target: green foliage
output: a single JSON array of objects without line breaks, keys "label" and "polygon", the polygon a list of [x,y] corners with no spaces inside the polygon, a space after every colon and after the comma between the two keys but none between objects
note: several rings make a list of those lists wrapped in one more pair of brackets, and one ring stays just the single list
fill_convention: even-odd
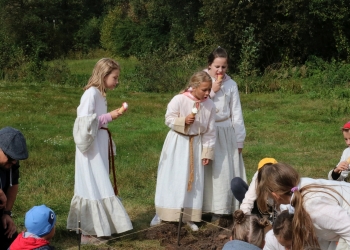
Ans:
[{"label": "green foliage", "polygon": [[[77,249],[76,233],[66,230],[66,222],[74,187],[74,157],[75,147],[72,136],[72,129],[82,91],[81,87],[74,87],[33,82],[29,83],[0,81],[0,111],[3,115],[0,123],[0,127],[12,126],[21,130],[27,139],[29,159],[21,162],[21,177],[19,193],[13,210],[18,231],[24,230],[24,216],[26,211],[35,205],[45,204],[54,210],[57,215],[56,234],[51,243],[59,249]],[[341,153],[346,146],[339,129],[349,118],[350,105],[348,100],[335,98],[343,94],[349,96],[349,92],[343,88],[327,89],[328,93],[321,98],[311,99],[308,93],[296,94],[279,92],[271,93],[252,93],[248,95],[241,95],[241,99],[247,133],[243,155],[249,182],[256,171],[257,162],[262,158],[270,155],[278,160],[293,165],[303,177],[326,178],[327,174],[339,160]],[[108,111],[117,107],[124,101],[129,102],[129,110],[121,117],[109,124],[110,129],[117,146],[116,169],[119,188],[121,197],[135,229],[122,235],[133,234],[111,242],[106,246],[81,246],[81,249],[99,249],[108,247],[114,249],[164,249],[161,245],[162,239],[144,240],[145,230],[150,230],[149,223],[154,215],[154,197],[159,157],[168,129],[164,124],[165,107],[174,94],[138,93],[117,89],[107,93]],[[96,60],[67,61],[70,72],[81,75],[90,75]],[[121,78],[124,73],[129,74],[128,70],[134,62],[121,61],[122,69]],[[295,79],[290,76],[283,79],[285,86]],[[49,66],[57,67],[63,63],[58,61]],[[205,224],[199,233],[207,230]],[[143,233],[134,233],[143,229]]]},{"label": "green foliage", "polygon": [[256,64],[258,60],[259,56],[259,43],[255,41],[254,30],[255,29],[251,26],[245,29],[243,35],[241,42],[242,42],[241,54],[240,55],[241,61],[238,67],[241,75],[245,81],[246,89],[246,93],[248,93],[248,88],[249,82],[248,84],[247,77],[250,76],[256,76],[258,71],[256,67]]},{"label": "green foliage", "polygon": [[86,54],[90,51],[92,50],[100,47],[100,32],[101,20],[95,17],[93,17],[93,18],[87,21],[88,22],[82,25],[82,26],[77,32],[74,38],[75,39],[75,43],[73,47],[75,51],[81,51]]},{"label": "green foliage", "polygon": [[315,56],[311,56],[305,64],[307,68],[308,76],[314,79],[314,85],[322,86],[329,88],[333,88],[337,86],[342,86],[348,88],[350,81],[350,64],[345,64],[337,61],[333,59],[331,62],[327,62]]},{"label": "green foliage", "polygon": [[45,80],[52,84],[55,84],[62,85],[70,83],[70,85],[74,86],[75,84],[71,82],[72,76],[70,70],[66,62],[62,60],[57,60],[52,63],[48,68],[46,75]]},{"label": "green foliage", "polygon": [[140,59],[140,63],[136,70],[137,73],[136,78],[137,87],[135,89],[139,91],[154,92],[161,92],[159,93],[169,92],[171,93],[178,92],[184,88],[187,84],[191,75],[196,71],[203,70],[204,68],[200,63],[200,61],[196,55],[187,55],[180,58],[169,60],[167,58],[162,52],[159,51],[153,54],[150,54]]}]

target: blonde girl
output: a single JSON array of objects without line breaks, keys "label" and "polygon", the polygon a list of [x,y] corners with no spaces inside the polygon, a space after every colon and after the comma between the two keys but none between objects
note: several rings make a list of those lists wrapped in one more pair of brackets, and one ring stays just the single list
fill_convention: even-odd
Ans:
[{"label": "blonde girl", "polygon": [[234,219],[234,225],[233,225],[231,241],[228,242],[224,245],[223,250],[235,249],[239,250],[246,249],[256,250],[264,248],[264,241],[265,235],[264,231],[266,227],[270,225],[269,221],[265,218],[259,218],[255,215],[245,215],[242,210],[236,210],[233,215]]},{"label": "blonde girl", "polygon": [[258,186],[258,194],[257,203],[260,210],[265,211],[267,210],[266,200],[270,197],[274,199],[275,204],[290,204],[289,210],[295,214],[292,223],[292,234],[293,249],[302,249],[307,246],[320,246],[321,249],[330,249],[335,248],[335,243],[341,239],[346,241],[348,248],[350,245],[350,208],[349,204],[350,196],[350,184],[345,182],[337,182],[321,179],[301,178],[294,168],[286,164],[280,163],[265,166],[259,174],[261,174]]},{"label": "blonde girl", "polygon": [[214,157],[215,133],[215,107],[212,101],[208,98],[212,84],[210,76],[206,73],[201,71],[196,73],[192,76],[186,89],[176,96],[169,102],[165,116],[165,123],[170,129],[165,140],[159,161],[155,199],[156,215],[151,222],[151,226],[160,224],[162,220],[167,221],[178,221],[180,216],[181,208],[184,208],[183,220],[195,231],[199,229],[195,223],[201,221],[204,183],[204,169]]},{"label": "blonde girl", "polygon": [[107,124],[121,115],[117,109],[108,113],[107,108],[106,91],[114,89],[118,85],[118,81],[120,72],[120,65],[115,61],[108,58],[103,58],[96,63],[88,83],[84,88],[84,93],[81,98],[80,103],[77,109],[77,116],[73,130],[74,140],[76,144],[75,167],[75,178],[74,195],[72,199],[67,221],[67,229],[77,229],[80,221],[83,234],[81,240],[82,244],[94,244],[100,241],[94,237],[110,236],[115,233],[121,233],[132,229],[132,224],[120,200],[116,195],[116,186],[114,190],[109,178],[109,154],[111,139],[107,128]]}]

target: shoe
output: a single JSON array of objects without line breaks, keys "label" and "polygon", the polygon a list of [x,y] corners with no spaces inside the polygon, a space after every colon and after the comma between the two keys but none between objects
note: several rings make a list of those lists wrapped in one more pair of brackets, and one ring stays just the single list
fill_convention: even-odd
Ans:
[{"label": "shoe", "polygon": [[104,238],[89,236],[91,235],[83,235],[82,233],[81,238],[81,245],[97,245],[104,244],[108,242],[108,240],[102,239]]},{"label": "shoe", "polygon": [[153,226],[160,225],[161,224],[161,220],[158,216],[157,213],[152,220],[150,224],[151,228]]},{"label": "shoe", "polygon": [[198,231],[199,229],[197,225],[193,222],[192,221],[188,221],[187,224],[191,229],[193,231]]}]

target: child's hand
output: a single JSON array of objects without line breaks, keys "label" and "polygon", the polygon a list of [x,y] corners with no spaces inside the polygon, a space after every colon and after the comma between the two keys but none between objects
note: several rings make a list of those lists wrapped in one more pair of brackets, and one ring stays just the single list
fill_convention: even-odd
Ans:
[{"label": "child's hand", "polygon": [[340,162],[336,168],[334,170],[335,173],[340,173],[345,170],[348,170],[349,168],[349,163],[345,161],[341,161],[343,162]]},{"label": "child's hand", "polygon": [[185,124],[187,124],[188,125],[193,123],[195,119],[195,115],[194,117],[192,113],[190,114],[187,116],[186,116],[185,120]]},{"label": "child's hand", "polygon": [[204,158],[203,160],[202,158],[202,163],[204,166],[209,164],[210,160],[211,159]]},{"label": "child's hand", "polygon": [[218,79],[218,77],[212,85],[212,89],[215,93],[221,89],[222,81],[222,79]]},{"label": "child's hand", "polygon": [[117,111],[119,111],[119,108],[110,112],[112,119],[113,120],[114,120],[120,116],[123,115]]}]

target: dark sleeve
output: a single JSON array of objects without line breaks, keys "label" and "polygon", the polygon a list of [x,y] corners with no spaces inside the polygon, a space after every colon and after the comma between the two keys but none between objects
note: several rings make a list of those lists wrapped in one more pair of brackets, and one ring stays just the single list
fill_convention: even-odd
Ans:
[{"label": "dark sleeve", "polygon": [[334,170],[333,170],[331,175],[333,180],[337,180],[340,176],[341,173],[335,173]]},{"label": "dark sleeve", "polygon": [[19,168],[20,166],[18,161],[12,168],[12,185],[17,185],[19,182]]},{"label": "dark sleeve", "polygon": [[47,245],[40,247],[33,250],[55,250],[55,247],[48,245]]}]

